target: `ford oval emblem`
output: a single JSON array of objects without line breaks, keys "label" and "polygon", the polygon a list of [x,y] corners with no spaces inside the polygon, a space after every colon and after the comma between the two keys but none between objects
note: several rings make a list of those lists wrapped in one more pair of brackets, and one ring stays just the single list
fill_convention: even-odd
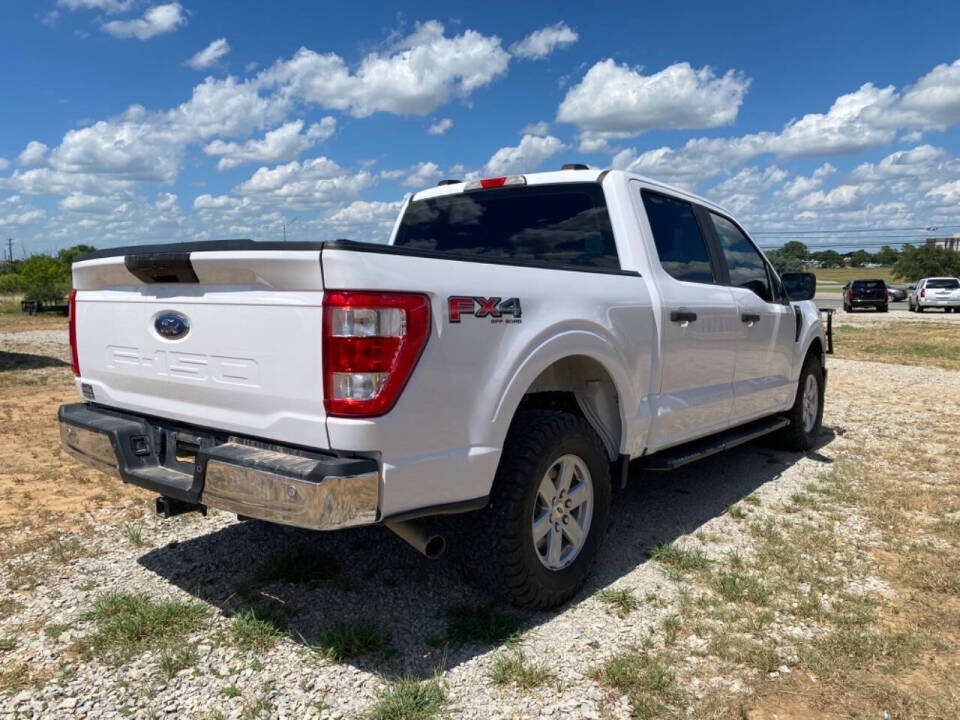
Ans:
[{"label": "ford oval emblem", "polygon": [[190,323],[186,317],[176,312],[165,312],[157,316],[154,322],[154,326],[157,333],[164,338],[174,340],[182,338],[188,334],[190,327]]}]

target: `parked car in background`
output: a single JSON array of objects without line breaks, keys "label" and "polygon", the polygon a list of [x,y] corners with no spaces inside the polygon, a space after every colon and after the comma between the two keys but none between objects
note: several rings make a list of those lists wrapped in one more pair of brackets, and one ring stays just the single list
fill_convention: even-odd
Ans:
[{"label": "parked car in background", "polygon": [[889,302],[899,302],[907,300],[907,290],[905,289],[888,285],[887,290],[889,294]]},{"label": "parked car in background", "polygon": [[888,290],[884,280],[880,279],[855,279],[843,286],[843,309],[847,312],[852,312],[854,308],[871,307],[881,312],[888,312]]},{"label": "parked car in background", "polygon": [[908,301],[908,309],[912,312],[921,312],[929,308],[943,308],[944,312],[960,312],[960,279],[952,277],[935,277],[921,279],[911,291]]}]

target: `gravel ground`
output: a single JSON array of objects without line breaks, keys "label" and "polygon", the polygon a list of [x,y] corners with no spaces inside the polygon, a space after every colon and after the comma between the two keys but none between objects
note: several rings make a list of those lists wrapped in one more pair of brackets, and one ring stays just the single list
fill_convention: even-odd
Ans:
[{"label": "gravel ground", "polygon": [[[800,456],[752,444],[670,474],[632,475],[629,487],[619,495],[600,561],[585,590],[559,612],[527,613],[499,605],[471,580],[469,561],[458,555],[454,518],[451,556],[436,562],[427,561],[382,527],[321,534],[243,521],[219,512],[160,521],[145,511],[149,500],[91,514],[75,534],[82,544],[81,556],[54,563],[48,545],[11,558],[0,567],[0,586],[15,609],[0,621],[0,639],[12,639],[12,648],[0,651],[3,668],[23,667],[41,678],[35,689],[0,693],[0,718],[216,717],[247,718],[259,697],[270,700],[269,718],[356,718],[368,711],[387,677],[441,678],[450,700],[445,712],[452,718],[629,718],[629,703],[591,678],[591,671],[614,653],[641,644],[675,607],[680,586],[646,555],[655,544],[675,542],[720,558],[732,550],[748,555],[753,541],[726,509],[753,492],[760,501],[750,515],[776,518],[790,498],[825,470],[839,453],[880,443],[913,442],[911,431],[933,402],[945,412],[960,413],[960,372],[832,359],[822,442],[816,450]],[[197,647],[198,663],[168,679],[159,672],[157,655],[149,651],[118,667],[79,658],[72,648],[77,639],[92,632],[95,626],[85,615],[105,592],[148,593],[152,598],[202,602],[209,611],[203,628],[188,640]],[[270,558],[281,554],[316,549],[337,560],[341,571],[330,581],[302,584],[275,584],[258,588],[259,600],[283,612],[289,634],[266,652],[242,652],[229,639],[230,617],[245,606],[239,587]],[[491,683],[489,673],[499,649],[486,645],[444,645],[445,611],[459,605],[493,607],[520,620],[520,645],[528,656],[542,661],[554,677],[549,683],[527,690]],[[341,619],[372,621],[386,632],[388,650],[338,663],[318,656],[304,644]],[[64,360],[65,332],[32,331],[0,335],[0,348]],[[621,618],[596,596],[602,588],[630,588],[642,607]],[[864,531],[859,518],[851,517],[835,531],[856,536]],[[817,629],[784,624],[776,630],[785,636],[809,634]],[[738,678],[717,676],[706,685],[737,690]],[[22,583],[23,568],[45,567],[38,579]],[[864,590],[886,592],[884,587],[868,578],[859,580]],[[145,545],[133,545],[130,527],[140,531]],[[228,699],[220,691],[239,687],[242,696]],[[898,398],[898,416],[889,412],[889,398]],[[853,315],[857,323],[886,316]],[[18,542],[31,535],[30,528],[18,532]],[[45,628],[67,626],[59,635]],[[907,315],[923,322],[930,316]]]}]

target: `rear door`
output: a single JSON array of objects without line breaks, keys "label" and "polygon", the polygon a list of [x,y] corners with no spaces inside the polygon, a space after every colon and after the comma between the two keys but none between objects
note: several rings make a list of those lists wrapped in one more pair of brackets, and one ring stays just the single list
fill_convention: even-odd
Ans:
[{"label": "rear door", "polygon": [[[78,386],[85,398],[100,404],[235,433],[319,448],[328,447],[323,400],[321,352],[323,286],[319,250],[229,250],[185,253],[139,254],[133,249],[127,253],[75,263],[73,273],[77,297],[77,338],[80,372]],[[149,264],[166,269],[150,278]]]},{"label": "rear door", "polygon": [[737,308],[729,288],[721,284],[715,261],[709,252],[704,230],[692,203],[677,197],[645,189],[640,194],[658,257],[651,265],[661,297],[660,386],[656,397],[649,449],[653,451],[713,432],[725,426],[732,408],[737,325]]},{"label": "rear door", "polygon": [[783,409],[793,396],[792,376],[792,361],[797,325],[796,314],[773,280],[772,272],[759,251],[736,223],[728,217],[708,211],[709,221],[724,259],[727,278],[737,307],[737,346],[734,379],[734,398],[730,424],[742,422]]}]

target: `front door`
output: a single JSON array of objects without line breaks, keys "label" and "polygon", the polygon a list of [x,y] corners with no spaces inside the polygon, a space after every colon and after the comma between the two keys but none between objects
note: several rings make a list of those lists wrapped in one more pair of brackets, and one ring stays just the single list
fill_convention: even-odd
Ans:
[{"label": "front door", "polygon": [[661,298],[660,386],[652,404],[653,416],[648,449],[654,451],[717,431],[727,424],[733,401],[733,382],[738,316],[730,288],[718,283],[715,263],[711,259],[693,204],[679,198],[643,189],[641,197],[659,258],[650,263]]},{"label": "front door", "polygon": [[793,309],[773,282],[765,260],[745,234],[732,220],[710,211],[709,216],[727,265],[731,293],[736,303],[739,318],[734,384],[734,396],[731,425],[785,409],[793,397],[795,389],[791,378],[793,350],[796,337],[797,320]]}]

